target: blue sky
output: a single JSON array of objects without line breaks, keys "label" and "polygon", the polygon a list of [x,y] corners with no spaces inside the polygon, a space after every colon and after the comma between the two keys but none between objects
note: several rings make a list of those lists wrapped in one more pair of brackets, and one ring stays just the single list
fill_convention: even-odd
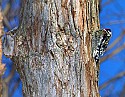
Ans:
[{"label": "blue sky", "polygon": [[[15,83],[17,83],[18,80],[19,82],[19,84],[17,88],[13,94],[12,97],[23,97],[22,94],[22,84],[19,78],[19,74],[15,71],[14,75],[8,84],[9,84],[9,92],[10,94],[13,90],[11,89],[14,89]],[[2,61],[5,65],[6,63],[6,70],[4,75],[3,78],[6,78],[10,73],[12,69],[13,63],[9,58],[6,58],[3,54],[2,59]],[[9,24],[12,28],[19,24],[19,20],[18,16],[14,16],[14,18],[10,20],[12,21],[8,22],[11,24]],[[13,11],[19,8],[20,6],[20,0],[14,0],[13,4],[12,2],[12,7],[14,10]],[[2,3],[2,7],[3,11],[6,6],[6,4],[10,1],[8,0],[3,0]],[[6,32],[9,30],[5,27],[4,30]]]},{"label": "blue sky", "polygon": [[[110,28],[112,31],[112,37],[110,41],[110,43],[109,45],[120,35],[123,30],[124,28],[125,30],[125,10],[124,3],[125,5],[125,0],[102,0],[101,6],[102,8],[100,15],[100,22],[102,30],[104,28]],[[100,73],[100,85],[104,83],[117,75],[118,73],[123,72],[125,71],[125,50],[122,50],[122,51],[111,58],[107,60],[101,64]],[[114,82],[113,82],[107,87],[100,91],[102,97],[104,97],[104,95],[108,95],[105,97],[119,97],[120,89],[121,91],[123,87],[122,87],[125,83],[125,79],[124,77],[120,79]],[[122,43],[125,43],[125,37],[121,40],[123,41],[118,42],[118,44],[113,48],[105,54],[110,53],[118,47],[124,44]],[[112,2],[106,5],[105,6],[105,2],[107,2],[108,1],[112,1]],[[111,95],[106,94],[112,87],[112,89],[113,90],[109,91],[113,93],[108,93]]]}]

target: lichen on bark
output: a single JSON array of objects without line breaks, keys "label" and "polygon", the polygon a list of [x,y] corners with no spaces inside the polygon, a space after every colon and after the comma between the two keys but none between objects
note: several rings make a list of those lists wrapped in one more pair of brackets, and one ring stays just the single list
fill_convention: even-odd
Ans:
[{"label": "lichen on bark", "polygon": [[98,0],[69,0],[71,1],[65,0],[47,0],[43,1],[33,0],[24,0],[24,4],[22,13],[22,21],[16,36],[15,39],[15,50],[13,60],[21,76],[23,87],[24,97],[69,97],[99,97],[99,93],[96,80],[95,69],[95,64],[92,58],[91,53],[91,32],[99,28],[98,11]]}]

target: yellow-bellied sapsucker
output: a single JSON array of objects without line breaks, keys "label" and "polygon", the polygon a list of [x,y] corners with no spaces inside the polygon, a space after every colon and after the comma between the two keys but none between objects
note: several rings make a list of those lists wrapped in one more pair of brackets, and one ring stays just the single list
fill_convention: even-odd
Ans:
[{"label": "yellow-bellied sapsucker", "polygon": [[99,61],[100,55],[101,57],[104,53],[106,49],[108,44],[111,37],[111,30],[109,29],[101,29],[103,30],[99,30],[97,31],[92,33],[92,55],[96,63],[97,71],[97,79],[99,76],[99,71],[98,71],[100,67],[99,65]]}]

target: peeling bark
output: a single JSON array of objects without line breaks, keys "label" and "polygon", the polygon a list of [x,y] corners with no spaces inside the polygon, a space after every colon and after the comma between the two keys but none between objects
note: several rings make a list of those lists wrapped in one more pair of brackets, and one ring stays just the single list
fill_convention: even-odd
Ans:
[{"label": "peeling bark", "polygon": [[20,74],[23,84],[23,89],[24,97],[99,97],[99,93],[97,85],[96,78],[95,69],[96,67],[91,55],[91,33],[99,28],[98,9],[98,0],[41,0],[43,1],[37,0],[24,0],[23,5],[22,13],[21,14],[22,22],[15,38],[15,48],[14,53],[13,60],[16,65],[16,67]]}]

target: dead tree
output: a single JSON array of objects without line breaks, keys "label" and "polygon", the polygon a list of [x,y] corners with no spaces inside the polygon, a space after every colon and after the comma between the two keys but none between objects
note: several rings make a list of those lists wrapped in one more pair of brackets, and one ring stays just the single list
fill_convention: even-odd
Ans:
[{"label": "dead tree", "polygon": [[23,0],[22,9],[20,13],[21,23],[19,29],[15,32],[13,36],[14,40],[14,49],[11,56],[21,77],[23,85],[23,89],[24,97],[99,97],[99,93],[96,78],[97,78],[96,73],[96,65],[91,55],[91,33],[99,28],[99,15],[98,8],[99,4],[98,0],[40,0]]}]

